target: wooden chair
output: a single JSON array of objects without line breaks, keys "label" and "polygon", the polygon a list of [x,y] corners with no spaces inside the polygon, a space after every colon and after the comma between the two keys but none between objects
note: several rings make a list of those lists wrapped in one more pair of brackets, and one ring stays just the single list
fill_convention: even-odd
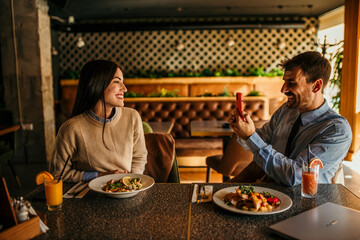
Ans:
[{"label": "wooden chair", "polygon": [[249,165],[253,158],[253,154],[251,152],[247,151],[237,142],[237,138],[236,134],[233,134],[227,146],[223,155],[218,155],[207,157],[206,160],[207,169],[206,182],[208,183],[210,179],[211,173],[211,169],[213,169],[220,173],[225,177],[235,176],[239,174],[245,167]]},{"label": "wooden chair", "polygon": [[[14,176],[19,187],[20,188],[21,188],[21,184],[14,167],[11,161],[14,158],[15,154],[16,145],[15,140],[15,132],[11,132],[0,136],[0,164],[7,162],[13,175]],[[0,109],[0,125],[7,126],[13,126],[14,123],[13,119],[13,115],[11,111],[6,109]]]},{"label": "wooden chair", "polygon": [[175,151],[175,141],[171,135],[167,133],[146,133],[145,136],[146,145],[148,153],[147,162],[145,169],[144,174],[153,177],[157,183],[168,183],[166,182],[178,183],[180,182],[178,169]]},{"label": "wooden chair", "polygon": [[[246,150],[237,142],[237,138],[236,134],[233,134],[225,150],[223,155],[218,155],[207,157],[206,160],[207,167],[206,182],[209,182],[211,173],[211,169],[213,169],[222,174],[223,174],[223,180],[224,182],[230,179],[231,176],[236,176],[246,167],[252,162],[253,156],[251,152]],[[268,120],[259,120],[254,122],[256,128],[261,128],[264,124],[268,122]]]},{"label": "wooden chair", "polygon": [[345,185],[344,174],[343,167],[343,163],[341,162],[339,166],[337,171],[335,172],[334,176],[331,180],[331,183],[334,184],[340,184]]}]

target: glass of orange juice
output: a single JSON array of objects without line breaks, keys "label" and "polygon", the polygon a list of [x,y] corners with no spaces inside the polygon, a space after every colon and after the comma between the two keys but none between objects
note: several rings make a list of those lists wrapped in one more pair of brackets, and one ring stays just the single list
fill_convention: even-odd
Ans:
[{"label": "glass of orange juice", "polygon": [[307,198],[315,198],[317,192],[318,184],[319,169],[319,165],[316,165],[311,168],[309,168],[307,163],[303,161],[302,166],[302,173],[301,192],[301,196]]},{"label": "glass of orange juice", "polygon": [[63,183],[61,179],[59,180],[55,180],[45,179],[44,185],[45,187],[45,191],[46,201],[48,208],[49,211],[53,211],[60,210],[62,206],[63,198]]}]

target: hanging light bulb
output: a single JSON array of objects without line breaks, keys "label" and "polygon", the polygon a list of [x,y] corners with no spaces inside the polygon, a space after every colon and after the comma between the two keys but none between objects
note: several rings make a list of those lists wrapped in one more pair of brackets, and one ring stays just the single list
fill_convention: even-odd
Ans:
[{"label": "hanging light bulb", "polygon": [[185,48],[184,44],[180,43],[181,42],[176,42],[175,45],[175,49],[179,51],[183,50]]},{"label": "hanging light bulb", "polygon": [[57,56],[58,54],[58,52],[54,46],[52,46],[51,51],[51,52],[53,56]]},{"label": "hanging light bulb", "polygon": [[75,17],[73,16],[69,16],[68,19],[68,23],[70,24],[74,24],[75,22]]},{"label": "hanging light bulb", "polygon": [[316,31],[316,29],[314,25],[310,24],[307,26],[307,30],[306,28],[305,33],[309,34],[310,35],[314,34]]},{"label": "hanging light bulb", "polygon": [[81,48],[85,46],[85,43],[83,39],[81,38],[83,37],[79,37],[77,42],[76,45],[78,48]]},{"label": "hanging light bulb", "polygon": [[286,43],[282,40],[281,39],[277,39],[277,42],[275,44],[276,47],[281,50],[285,48],[286,47]]},{"label": "hanging light bulb", "polygon": [[230,38],[229,36],[226,40],[226,44],[228,47],[232,47],[235,43],[234,39],[230,36]]},{"label": "hanging light bulb", "polygon": [[312,18],[312,9],[313,5],[307,5],[307,6],[309,10],[308,22],[306,28],[305,33],[311,35],[315,33],[316,31],[316,30],[315,26],[311,23],[310,19]]}]

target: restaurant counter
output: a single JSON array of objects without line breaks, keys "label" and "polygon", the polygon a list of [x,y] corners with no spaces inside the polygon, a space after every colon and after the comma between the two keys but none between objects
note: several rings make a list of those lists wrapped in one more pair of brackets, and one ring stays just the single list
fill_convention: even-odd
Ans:
[{"label": "restaurant counter", "polygon": [[[96,239],[100,238],[107,239],[232,239],[276,239],[280,238],[269,230],[268,226],[321,205],[327,202],[331,202],[358,210],[360,210],[360,199],[345,187],[337,184],[319,184],[318,193],[316,199],[306,199],[301,197],[300,184],[292,188],[277,184],[269,184],[253,185],[269,188],[280,191],[292,199],[293,205],[286,212],[270,215],[246,215],[227,211],[219,207],[212,202],[196,204],[191,202],[193,184],[163,184],[159,183],[129,199],[120,199],[110,198],[102,194],[91,191],[81,199],[64,199],[62,210],[55,212],[49,212],[46,207],[45,200],[31,199],[37,193],[36,191],[27,196],[35,210],[46,213],[47,224],[50,229],[46,234],[39,235],[36,239]],[[214,193],[220,189],[232,186],[236,186],[240,184],[209,184],[214,186]],[[64,184],[64,191],[69,190],[72,184]]]}]

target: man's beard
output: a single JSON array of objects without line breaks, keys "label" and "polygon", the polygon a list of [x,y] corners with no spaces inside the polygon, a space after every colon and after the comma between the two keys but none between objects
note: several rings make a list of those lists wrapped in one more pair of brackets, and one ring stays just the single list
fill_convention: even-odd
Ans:
[{"label": "man's beard", "polygon": [[284,94],[288,97],[287,106],[290,108],[297,108],[299,105],[299,100],[298,102],[294,94],[290,93],[286,93]]}]

